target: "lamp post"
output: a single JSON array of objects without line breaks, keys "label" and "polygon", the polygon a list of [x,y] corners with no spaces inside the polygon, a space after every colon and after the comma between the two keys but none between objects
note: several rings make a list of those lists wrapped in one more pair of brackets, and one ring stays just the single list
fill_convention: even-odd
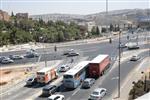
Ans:
[{"label": "lamp post", "polygon": [[121,36],[120,38],[121,31],[120,29],[119,36],[119,53],[118,66],[118,78],[119,76],[118,81],[118,99],[120,96],[120,68],[121,62],[120,64],[121,60],[121,47],[120,49],[121,39],[120,40]]}]

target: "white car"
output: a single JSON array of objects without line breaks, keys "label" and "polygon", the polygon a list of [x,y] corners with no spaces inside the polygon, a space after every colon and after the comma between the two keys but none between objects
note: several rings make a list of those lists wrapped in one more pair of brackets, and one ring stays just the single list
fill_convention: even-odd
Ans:
[{"label": "white car", "polygon": [[48,97],[48,100],[64,100],[65,99],[64,95],[56,94],[54,95],[52,95]]},{"label": "white car", "polygon": [[91,95],[90,93],[90,97],[89,100],[100,100],[106,95],[107,91],[105,88],[99,88],[95,89],[92,93]]},{"label": "white car", "polygon": [[13,60],[9,58],[6,58],[2,60],[1,63],[4,64],[13,63],[14,61]]},{"label": "white car", "polygon": [[67,64],[63,64],[65,65],[60,66],[59,70],[60,72],[64,72],[70,69],[70,66]]},{"label": "white car", "polygon": [[136,61],[140,59],[140,56],[136,55],[135,55],[131,57],[130,61]]}]

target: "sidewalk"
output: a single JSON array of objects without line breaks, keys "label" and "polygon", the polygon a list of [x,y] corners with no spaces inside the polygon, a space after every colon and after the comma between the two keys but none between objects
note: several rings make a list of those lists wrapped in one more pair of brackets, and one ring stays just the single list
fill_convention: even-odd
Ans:
[{"label": "sidewalk", "polygon": [[[116,100],[128,100],[129,96],[129,93],[132,88],[133,84],[132,83],[133,81],[137,82],[138,80],[142,78],[142,74],[141,73],[142,71],[146,71],[150,68],[150,64],[149,60],[150,58],[148,57],[146,58],[141,62],[139,66],[137,66],[134,70],[134,72],[129,73],[128,76],[121,86],[121,89],[120,98],[113,99]],[[115,97],[117,97],[117,91],[114,96]]]}]

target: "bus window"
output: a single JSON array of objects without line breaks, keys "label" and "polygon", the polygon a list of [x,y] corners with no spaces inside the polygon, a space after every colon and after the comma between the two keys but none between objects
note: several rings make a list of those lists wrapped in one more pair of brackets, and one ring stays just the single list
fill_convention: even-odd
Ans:
[{"label": "bus window", "polygon": [[73,76],[71,75],[64,75],[65,80],[66,79],[69,78],[73,78]]}]

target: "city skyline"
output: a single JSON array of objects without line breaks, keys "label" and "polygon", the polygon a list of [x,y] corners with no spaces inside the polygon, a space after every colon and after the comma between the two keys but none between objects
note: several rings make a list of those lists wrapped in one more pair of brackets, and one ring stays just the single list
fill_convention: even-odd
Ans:
[{"label": "city skyline", "polygon": [[[69,0],[61,0],[63,1],[57,0],[49,0],[51,1],[46,0],[42,1],[38,0],[30,0],[32,1],[26,0],[27,1],[23,0],[0,0],[1,5],[1,9],[11,14],[11,12],[18,13],[29,13],[29,15],[49,14],[57,13],[66,14],[77,14],[84,15],[96,13],[102,12],[106,11],[106,0],[100,0],[102,1],[94,0],[95,1],[87,0]],[[136,0],[131,0],[133,1],[125,0],[120,0],[122,1],[116,0],[108,0],[108,10],[110,11],[114,10],[129,9],[145,9],[149,8],[150,3],[149,0],[142,0],[144,1]]]}]

